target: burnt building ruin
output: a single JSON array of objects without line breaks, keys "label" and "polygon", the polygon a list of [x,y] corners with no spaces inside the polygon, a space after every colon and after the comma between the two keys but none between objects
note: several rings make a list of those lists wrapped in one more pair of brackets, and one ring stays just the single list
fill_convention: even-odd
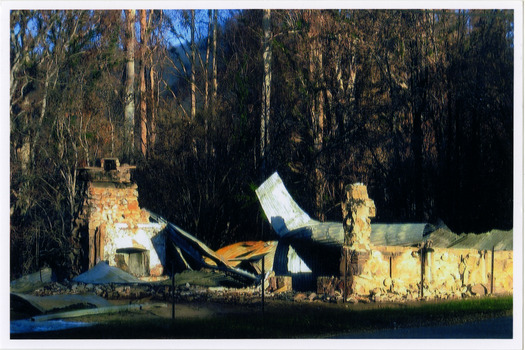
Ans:
[{"label": "burnt building ruin", "polygon": [[[315,290],[319,293],[332,295],[336,289],[344,296],[375,296],[388,293],[411,299],[422,297],[459,297],[467,291],[480,294],[513,292],[512,231],[495,231],[479,235],[451,233],[447,228],[423,223],[382,224],[370,223],[375,214],[375,204],[368,196],[366,186],[362,184],[348,185],[342,206],[343,222],[321,222],[313,219],[299,207],[291,197],[278,174],[274,173],[255,191],[270,224],[280,238],[275,242],[238,242],[215,252],[189,233],[158,215],[139,207],[137,186],[132,180],[132,172],[136,167],[118,163],[118,158],[101,159],[99,166],[82,168],[79,173],[86,184],[83,205],[73,237],[77,270],[71,272],[77,274],[91,269],[101,261],[118,268],[144,281],[164,279],[173,273],[187,269],[194,270],[202,268],[221,271],[245,284],[258,284],[264,277],[271,290]],[[263,277],[263,266],[266,262],[266,273]]]},{"label": "burnt building ruin", "polygon": [[85,167],[80,169],[80,177],[86,184],[82,209],[76,221],[77,226],[73,234],[74,250],[76,254],[73,258],[73,274],[78,274],[91,269],[100,262],[105,262],[111,267],[116,267],[144,281],[152,281],[166,279],[172,273],[187,269],[195,269],[206,268],[224,271],[237,278],[252,283],[258,278],[253,274],[229,265],[224,259],[196,238],[179,227],[167,221],[162,217],[139,206],[137,184],[132,181],[132,172],[136,167],[121,163],[115,158],[104,158],[94,167]]},{"label": "burnt building ruin", "polygon": [[480,295],[492,293],[511,293],[513,289],[513,268],[512,231],[493,231],[483,234],[455,234],[446,228],[423,223],[374,224],[370,221],[375,215],[375,204],[368,196],[366,187],[362,183],[346,186],[346,195],[342,205],[343,222],[321,222],[313,219],[299,207],[288,192],[278,174],[274,173],[255,191],[270,224],[280,237],[276,249],[273,268],[276,275],[291,277],[293,290],[316,290],[321,294],[332,294],[337,290],[346,297],[350,295],[377,297],[389,293],[414,299],[420,297],[460,297],[467,291]]}]

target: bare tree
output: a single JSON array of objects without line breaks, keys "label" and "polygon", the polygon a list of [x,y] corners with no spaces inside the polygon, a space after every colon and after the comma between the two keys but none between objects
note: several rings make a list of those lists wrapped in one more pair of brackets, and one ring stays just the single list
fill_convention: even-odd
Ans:
[{"label": "bare tree", "polygon": [[195,31],[195,10],[191,10],[191,69],[191,119],[194,120],[196,113],[196,54]]},{"label": "bare tree", "polygon": [[126,72],[125,95],[125,106],[124,110],[125,116],[125,137],[128,150],[128,156],[132,155],[134,147],[134,123],[135,105],[134,101],[135,95],[134,89],[135,77],[135,60],[134,56],[135,52],[135,36],[134,32],[135,24],[135,10],[126,10],[126,26],[125,35],[126,57]]},{"label": "bare tree", "polygon": [[146,92],[146,79],[145,75],[146,67],[146,53],[148,42],[148,37],[146,34],[147,29],[147,25],[146,10],[139,10],[140,22],[140,54],[141,58],[140,75],[140,141],[140,149],[144,157],[146,156],[147,146],[147,115]]},{"label": "bare tree", "polygon": [[212,111],[214,117],[216,115],[217,101],[217,92],[218,88],[217,75],[217,58],[216,60],[217,52],[217,14],[218,10],[214,10],[213,19],[213,43],[212,48],[213,46],[212,59],[212,80],[213,84],[212,91]]},{"label": "bare tree", "polygon": [[271,64],[272,60],[271,35],[271,10],[266,8],[263,12],[262,26],[263,28],[263,61],[264,71],[262,87],[261,125],[260,128],[260,155],[262,163],[261,172],[264,177],[266,158],[267,154],[266,153],[270,143],[269,123],[270,119],[270,104],[271,90],[272,68]]}]

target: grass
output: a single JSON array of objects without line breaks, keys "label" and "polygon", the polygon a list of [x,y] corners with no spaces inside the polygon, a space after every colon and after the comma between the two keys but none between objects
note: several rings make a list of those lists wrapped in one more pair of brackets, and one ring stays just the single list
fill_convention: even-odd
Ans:
[{"label": "grass", "polygon": [[416,302],[408,304],[369,304],[363,305],[315,303],[298,303],[273,300],[266,304],[264,318],[259,305],[255,304],[239,313],[216,314],[205,318],[177,318],[173,320],[142,313],[128,313],[108,315],[103,318],[85,317],[83,321],[100,323],[92,327],[26,335],[13,335],[17,338],[80,339],[190,339],[283,338],[307,338],[324,337],[344,333],[360,333],[382,329],[394,328],[394,323],[398,328],[437,325],[450,325],[496,317],[512,315],[512,296],[434,302]]}]

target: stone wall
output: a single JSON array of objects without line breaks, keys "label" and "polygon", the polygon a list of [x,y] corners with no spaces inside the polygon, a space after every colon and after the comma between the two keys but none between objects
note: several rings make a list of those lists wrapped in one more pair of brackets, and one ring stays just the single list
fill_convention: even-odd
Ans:
[{"label": "stone wall", "polygon": [[330,278],[321,277],[318,281],[318,292],[337,285],[343,295],[363,296],[381,299],[381,295],[388,295],[410,300],[418,298],[446,298],[495,293],[513,293],[513,251],[494,251],[494,259],[492,251],[470,249],[432,248],[431,241],[427,241],[419,247],[373,246],[370,242],[370,217],[375,216],[375,205],[368,197],[365,186],[361,184],[346,186],[346,200],[342,205],[345,240],[340,257],[340,277]]},{"label": "stone wall", "polygon": [[[386,247],[378,246],[372,248],[361,269],[361,273],[349,276],[348,288],[349,293],[364,296],[379,294],[392,293],[410,299],[421,297],[442,298],[461,297],[467,295],[483,295],[491,293],[513,293],[513,251],[494,251],[494,285],[491,290],[492,276],[492,251],[480,251],[473,249],[454,249],[436,248],[432,253],[420,248],[400,247]],[[421,282],[423,282],[423,295],[421,295]],[[423,265],[420,259],[424,254]]]}]

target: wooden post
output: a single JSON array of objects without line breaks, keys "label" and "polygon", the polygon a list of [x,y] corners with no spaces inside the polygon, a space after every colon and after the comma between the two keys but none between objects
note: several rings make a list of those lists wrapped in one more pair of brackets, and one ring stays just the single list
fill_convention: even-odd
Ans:
[{"label": "wooden post", "polygon": [[491,264],[491,289],[490,293],[493,294],[494,290],[494,257],[495,249],[493,245],[492,249]]}]

